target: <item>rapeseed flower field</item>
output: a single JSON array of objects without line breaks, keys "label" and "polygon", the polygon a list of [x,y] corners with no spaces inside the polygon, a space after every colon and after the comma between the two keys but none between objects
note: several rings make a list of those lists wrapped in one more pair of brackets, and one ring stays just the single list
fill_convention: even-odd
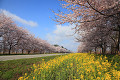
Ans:
[{"label": "rapeseed flower field", "polygon": [[[111,61],[109,61],[107,57],[102,55],[96,57],[95,54],[83,53],[73,53],[75,54],[71,54],[63,55],[59,57],[57,57],[47,62],[44,62],[44,58],[42,61],[43,61],[42,64],[38,64],[38,65],[33,64],[32,70],[33,68],[33,70],[30,75],[27,75],[27,73],[24,73],[26,74],[18,79],[19,80],[119,80],[120,78],[120,68],[119,64],[120,65],[118,61],[109,60]],[[117,54],[116,56],[118,56]]]}]

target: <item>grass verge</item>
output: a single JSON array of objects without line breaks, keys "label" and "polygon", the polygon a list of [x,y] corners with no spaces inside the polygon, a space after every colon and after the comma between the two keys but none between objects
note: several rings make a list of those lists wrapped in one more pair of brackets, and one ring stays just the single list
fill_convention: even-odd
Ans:
[{"label": "grass verge", "polygon": [[50,56],[44,57],[34,58],[26,59],[12,60],[4,61],[0,61],[0,80],[15,80],[19,78],[21,76],[26,73],[29,74],[30,74],[30,73],[32,69],[30,68],[34,65],[32,64],[36,64],[36,65],[41,63],[43,58],[45,62],[49,61],[49,60],[59,56],[61,55],[56,55],[58,56]]}]

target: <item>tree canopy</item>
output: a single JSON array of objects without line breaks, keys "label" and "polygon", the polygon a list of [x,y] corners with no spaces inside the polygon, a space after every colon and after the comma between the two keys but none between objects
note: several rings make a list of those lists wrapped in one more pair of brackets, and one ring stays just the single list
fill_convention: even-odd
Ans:
[{"label": "tree canopy", "polygon": [[78,41],[79,42],[83,42],[84,48],[82,48],[82,50],[79,49],[81,48],[77,48],[80,50],[78,51],[92,51],[92,50],[96,51],[97,47],[98,48],[102,49],[102,53],[106,53],[106,50],[109,49],[110,49],[112,53],[118,53],[120,50],[120,45],[119,47],[120,41],[120,1],[118,0],[60,0],[66,2],[65,4],[62,4],[63,8],[67,9],[67,11],[65,12],[61,12],[55,13],[56,17],[55,16],[55,21],[61,24],[67,23],[74,24],[75,24],[74,30],[75,28],[75,34],[76,32],[79,36],[76,38]]}]

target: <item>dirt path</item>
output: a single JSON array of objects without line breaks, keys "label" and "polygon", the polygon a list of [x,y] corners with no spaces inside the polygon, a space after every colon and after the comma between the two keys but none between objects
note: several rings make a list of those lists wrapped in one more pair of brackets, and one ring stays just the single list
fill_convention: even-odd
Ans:
[{"label": "dirt path", "polygon": [[0,56],[0,61],[13,60],[18,59],[31,58],[42,57],[49,56],[60,55],[64,55],[62,54],[37,54],[35,55],[10,55],[4,56]]}]

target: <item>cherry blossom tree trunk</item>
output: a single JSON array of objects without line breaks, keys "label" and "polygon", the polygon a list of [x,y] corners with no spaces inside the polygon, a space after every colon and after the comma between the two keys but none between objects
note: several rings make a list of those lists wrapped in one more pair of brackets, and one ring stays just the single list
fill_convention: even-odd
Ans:
[{"label": "cherry blossom tree trunk", "polygon": [[35,54],[35,48],[33,51],[33,54]]},{"label": "cherry blossom tree trunk", "polygon": [[119,33],[118,36],[118,41],[117,48],[117,52],[120,52],[119,47],[120,49],[119,43],[120,45],[120,25],[118,25],[119,32],[117,33]]},{"label": "cherry blossom tree trunk", "polygon": [[5,46],[3,49],[3,54],[5,54]]},{"label": "cherry blossom tree trunk", "polygon": [[3,54],[5,54],[5,42],[3,40]]},{"label": "cherry blossom tree trunk", "polygon": [[95,48],[95,55],[96,53],[96,46]]},{"label": "cherry blossom tree trunk", "polygon": [[24,49],[22,49],[22,54],[25,54],[23,53]]},{"label": "cherry blossom tree trunk", "polygon": [[104,54],[104,48],[102,46],[101,50],[102,48],[102,54]]},{"label": "cherry blossom tree trunk", "polygon": [[18,51],[19,50],[16,50],[16,55]]},{"label": "cherry blossom tree trunk", "polygon": [[106,42],[104,42],[104,54],[106,54]]},{"label": "cherry blossom tree trunk", "polygon": [[92,51],[90,49],[90,55]]},{"label": "cherry blossom tree trunk", "polygon": [[3,48],[3,54],[5,54],[5,45]]},{"label": "cherry blossom tree trunk", "polygon": [[111,54],[115,53],[114,52],[114,47],[112,43],[111,45]]},{"label": "cherry blossom tree trunk", "polygon": [[30,51],[28,51],[28,54],[30,54]]},{"label": "cherry blossom tree trunk", "polygon": [[10,44],[9,53],[8,54],[12,53],[11,52],[12,46]]},{"label": "cherry blossom tree trunk", "polygon": [[100,55],[102,52],[100,47],[100,49]]}]

